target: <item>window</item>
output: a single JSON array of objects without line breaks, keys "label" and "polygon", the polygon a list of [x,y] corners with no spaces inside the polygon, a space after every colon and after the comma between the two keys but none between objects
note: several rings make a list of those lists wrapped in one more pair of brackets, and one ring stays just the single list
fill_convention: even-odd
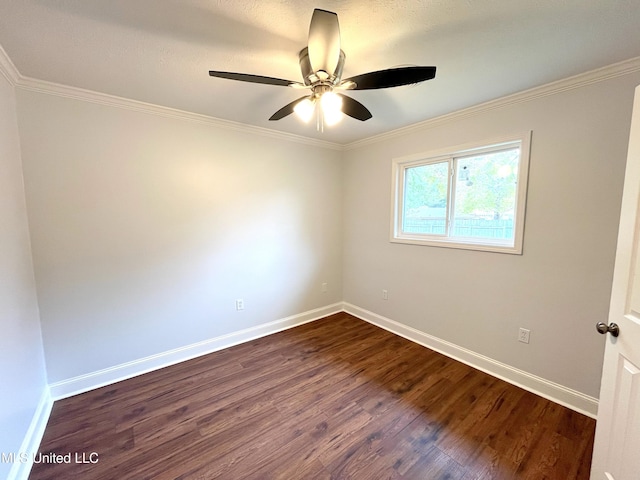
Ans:
[{"label": "window", "polygon": [[481,146],[476,145],[453,148],[448,152],[436,152],[405,157],[393,160],[393,194],[391,238],[393,242],[482,250],[518,254],[522,253],[523,234],[530,137],[530,132],[520,137],[488,143]]}]

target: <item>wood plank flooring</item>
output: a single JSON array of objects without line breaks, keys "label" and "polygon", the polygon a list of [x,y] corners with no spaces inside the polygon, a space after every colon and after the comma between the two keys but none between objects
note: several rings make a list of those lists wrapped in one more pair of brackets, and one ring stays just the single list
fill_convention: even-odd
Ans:
[{"label": "wood plank flooring", "polygon": [[54,403],[40,451],[44,460],[54,455],[72,454],[69,463],[35,463],[29,479],[136,479],[418,479],[422,480],[555,479],[588,479],[595,421],[341,312],[340,314]]}]

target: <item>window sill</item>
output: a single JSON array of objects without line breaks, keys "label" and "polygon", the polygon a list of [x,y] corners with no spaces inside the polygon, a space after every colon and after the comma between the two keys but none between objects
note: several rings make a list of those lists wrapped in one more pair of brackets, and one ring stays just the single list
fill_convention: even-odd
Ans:
[{"label": "window sill", "polygon": [[511,243],[502,243],[498,242],[492,243],[484,239],[476,241],[470,240],[438,238],[426,238],[421,236],[407,235],[397,235],[391,237],[390,241],[394,243],[438,247],[471,250],[499,253],[518,255],[522,255],[522,247],[515,246]]}]

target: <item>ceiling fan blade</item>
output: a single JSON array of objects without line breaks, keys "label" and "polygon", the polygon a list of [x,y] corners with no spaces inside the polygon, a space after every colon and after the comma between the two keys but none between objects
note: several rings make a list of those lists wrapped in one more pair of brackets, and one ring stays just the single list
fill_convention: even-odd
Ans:
[{"label": "ceiling fan blade", "polygon": [[436,67],[432,66],[415,66],[411,67],[402,67],[389,69],[366,73],[346,79],[342,83],[353,82],[357,85],[352,90],[380,89],[418,83],[424,81],[434,78],[436,73]]},{"label": "ceiling fan blade", "polygon": [[309,98],[308,96],[304,96],[286,105],[272,115],[269,119],[271,121],[276,121],[281,119],[289,115],[294,112],[295,106],[304,99]]},{"label": "ceiling fan blade", "polygon": [[298,82],[271,77],[250,74],[216,71],[209,71],[209,76],[216,77],[253,83],[283,86],[300,86],[304,87],[304,85]]},{"label": "ceiling fan blade", "polygon": [[342,98],[342,112],[347,115],[358,120],[365,121],[372,118],[372,114],[364,105],[352,98],[342,94],[338,93],[336,94]]},{"label": "ceiling fan blade", "polygon": [[341,45],[339,24],[337,14],[332,12],[320,9],[315,9],[313,13],[310,25],[308,41],[308,51],[310,63],[314,72],[325,72],[330,76],[334,74],[339,61]]}]

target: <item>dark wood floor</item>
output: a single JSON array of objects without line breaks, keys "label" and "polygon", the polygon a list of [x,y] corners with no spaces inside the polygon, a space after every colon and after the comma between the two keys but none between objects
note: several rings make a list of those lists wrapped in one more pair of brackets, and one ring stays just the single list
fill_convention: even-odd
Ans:
[{"label": "dark wood floor", "polygon": [[536,479],[588,479],[595,421],[343,313],[77,396],[56,402],[40,449],[41,454],[73,455],[69,463],[35,463],[30,479],[288,479]]}]

